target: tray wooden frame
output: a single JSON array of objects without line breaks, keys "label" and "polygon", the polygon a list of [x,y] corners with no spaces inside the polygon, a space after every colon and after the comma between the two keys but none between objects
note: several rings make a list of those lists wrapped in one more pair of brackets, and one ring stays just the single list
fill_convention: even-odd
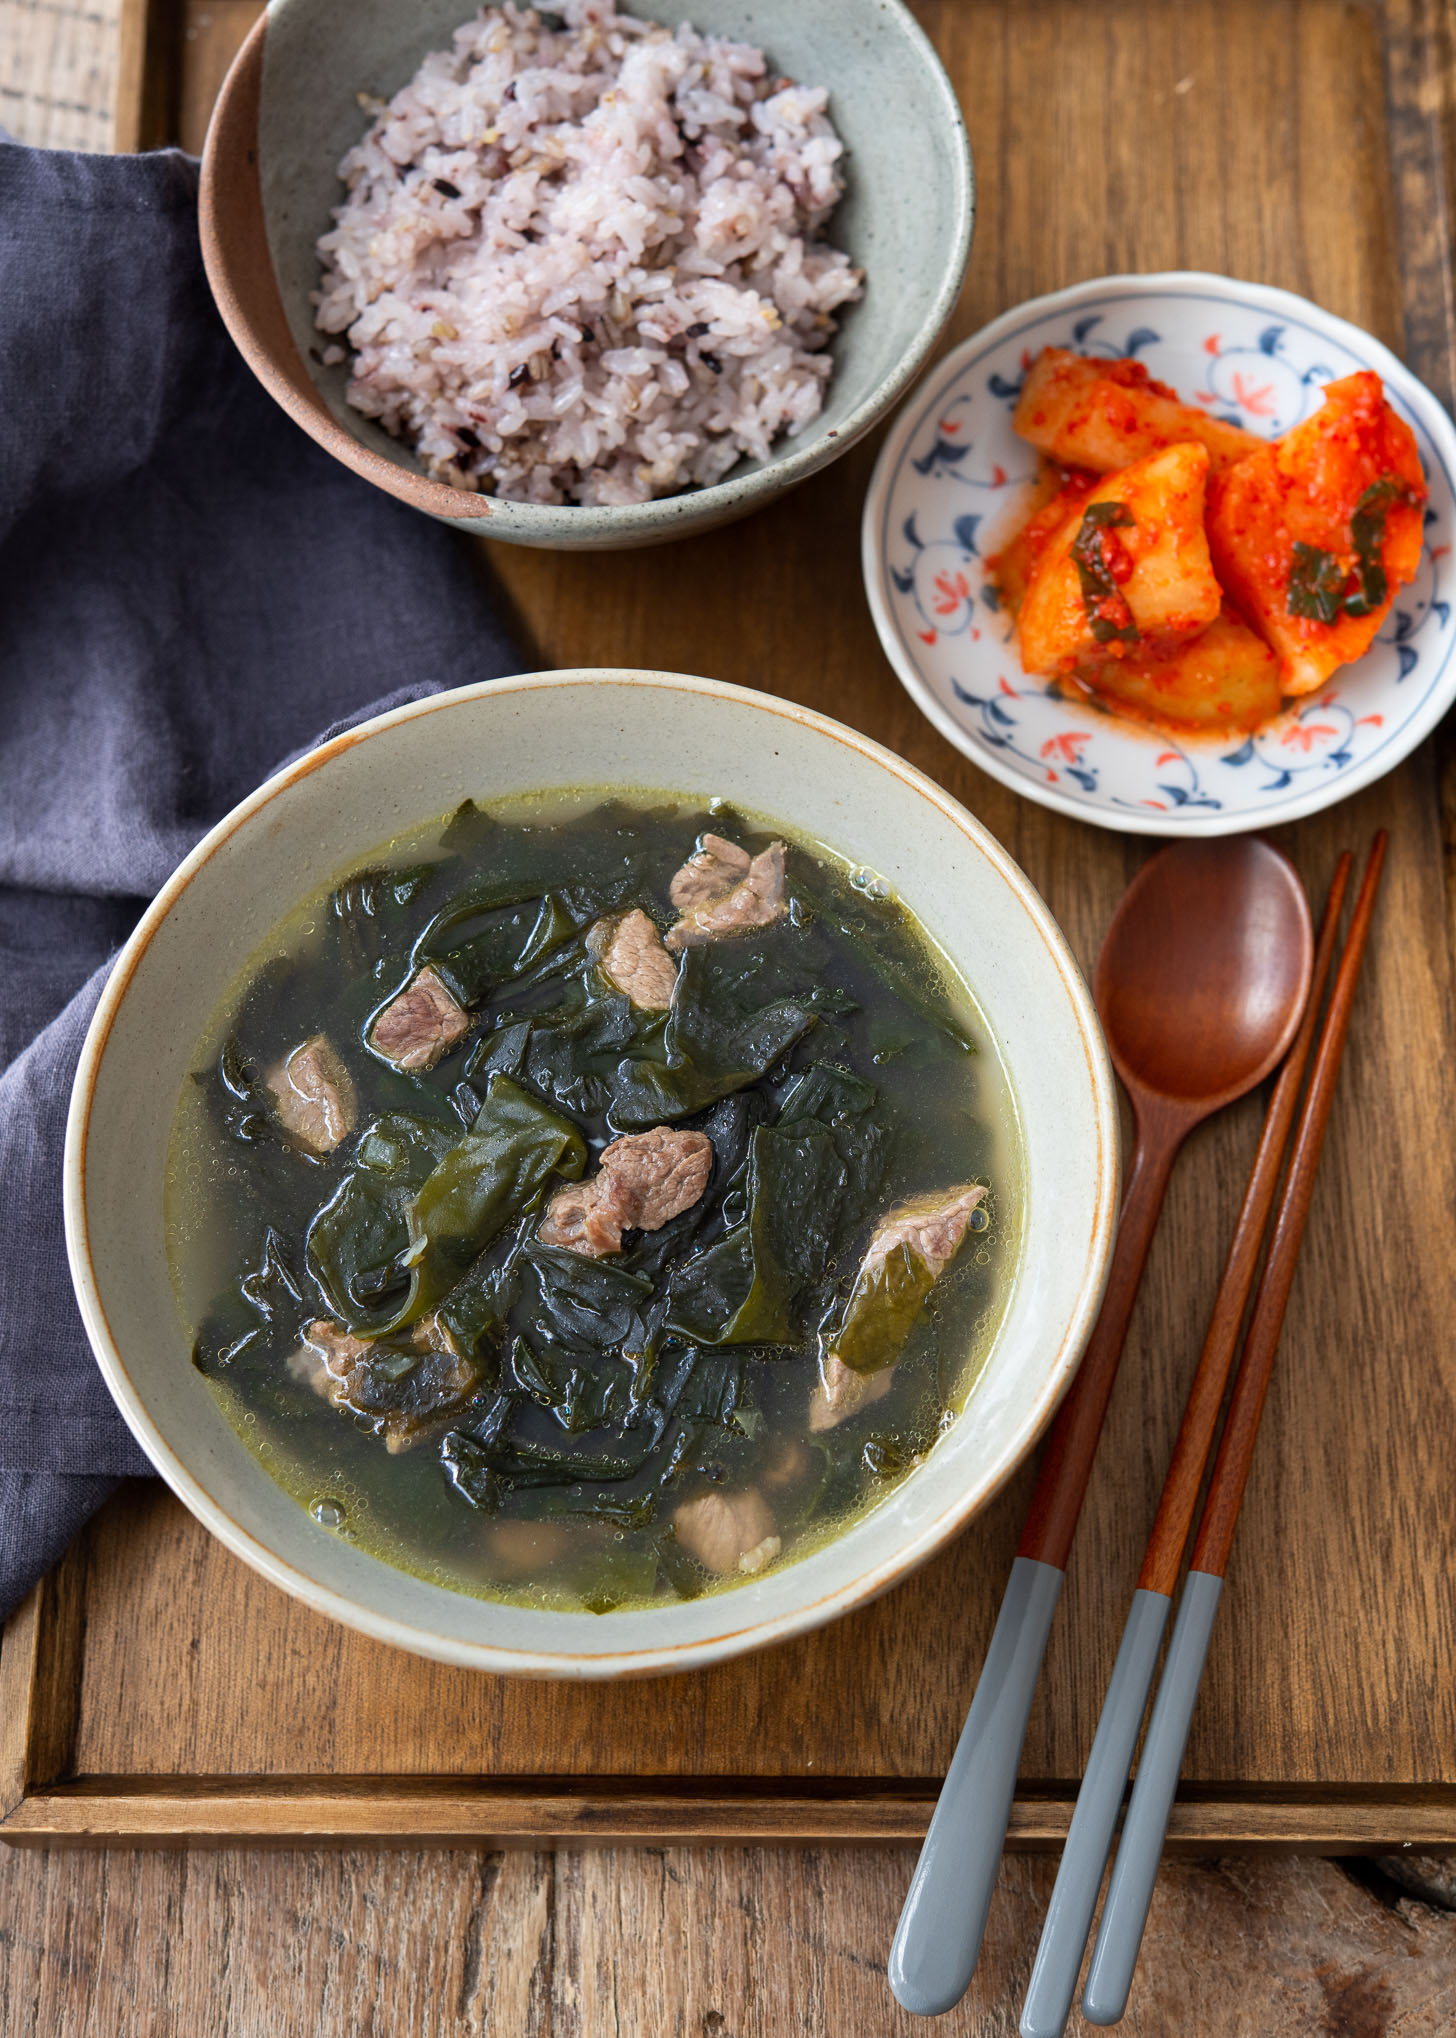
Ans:
[{"label": "tray wooden frame", "polygon": [[[77,1773],[89,1581],[85,1557],[72,1551],[11,1618],[0,1649],[0,1839],[20,1844],[450,1843],[536,1846],[623,1842],[914,1841],[924,1830],[938,1782],[936,1777],[708,1777],[685,1775],[639,1783],[621,1776],[559,1775],[493,1781],[449,1776]],[[1386,159],[1408,360],[1445,401],[1456,384],[1456,314],[1451,297],[1456,15],[1450,0],[1395,0],[1346,8],[1351,36],[1381,36]],[[1330,1852],[1456,1846],[1456,1747],[1441,1754],[1437,1781],[1188,1786],[1173,1811],[1171,1844],[1185,1851],[1274,1848]],[[248,0],[123,0],[117,147],[131,149],[179,140],[194,149],[217,76],[257,8]],[[1023,1784],[1012,1815],[1012,1845],[1051,1847],[1065,1834],[1076,1786],[1069,1781]],[[1444,829],[1446,942],[1451,945],[1456,779],[1451,739],[1437,736],[1432,819]],[[495,556],[497,571],[528,620],[541,613],[553,563]],[[1050,7],[1028,0],[1022,18],[1030,35],[1044,25]],[[1097,0],[1109,19],[1137,14],[1133,0]],[[544,663],[575,661],[539,630]],[[1144,12],[1166,12],[1173,0],[1144,0]],[[953,0],[925,8],[947,21]]]},{"label": "tray wooden frame", "polygon": [[[813,1789],[779,1779],[676,1779],[649,1789],[627,1780],[562,1776],[499,1785],[481,1780],[369,1777],[68,1777],[84,1626],[84,1601],[75,1567],[64,1561],[25,1601],[5,1629],[0,1671],[0,1839],[15,1844],[359,1844],[505,1846],[728,1843],[796,1844],[914,1842],[923,1836],[939,1787],[935,1778],[868,1787],[864,1778],[817,1780]],[[1333,1854],[1456,1846],[1456,1787],[1355,1790],[1332,1786],[1315,1791],[1181,1791],[1169,1825],[1169,1845],[1182,1854],[1252,1849]],[[1075,1785],[1018,1791],[1008,1835],[1012,1847],[1036,1850],[1060,1845],[1070,1823]]]}]

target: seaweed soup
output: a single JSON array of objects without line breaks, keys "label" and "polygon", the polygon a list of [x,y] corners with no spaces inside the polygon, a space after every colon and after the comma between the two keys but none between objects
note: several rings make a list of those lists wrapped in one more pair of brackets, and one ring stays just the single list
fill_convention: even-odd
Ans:
[{"label": "seaweed soup", "polygon": [[321,1528],[433,1583],[480,1596],[577,1611],[668,1603],[742,1581],[807,1553],[875,1506],[930,1451],[967,1399],[1000,1322],[1020,1246],[1020,1143],[1006,1078],[972,998],[883,882],[775,824],[717,803],[613,790],[475,805],[394,840],[294,909],[248,963],[201,1041],[174,1121],[166,1220],[174,1282],[195,1358],[241,1438]]}]

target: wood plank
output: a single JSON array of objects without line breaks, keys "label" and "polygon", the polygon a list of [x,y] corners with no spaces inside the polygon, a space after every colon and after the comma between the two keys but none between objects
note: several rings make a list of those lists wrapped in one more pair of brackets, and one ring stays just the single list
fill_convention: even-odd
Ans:
[{"label": "wood plank", "polygon": [[[922,1839],[937,1795],[937,1779],[924,1779],[914,1792],[867,1791],[859,1779],[813,1796],[773,1795],[758,1778],[728,1797],[688,1787],[657,1793],[635,1787],[604,1795],[598,1778],[563,1779],[558,1788],[528,1792],[462,1779],[440,1788],[425,1781],[411,1789],[372,1777],[336,1780],[322,1788],[315,1779],[277,1779],[271,1789],[251,1778],[225,1777],[139,1787],[131,1780],[101,1778],[30,1793],[0,1827],[0,1838],[14,1845],[132,1844],[183,1839],[201,1845],[254,1843],[535,1846],[728,1845],[748,1838],[763,1845],[900,1843]],[[1168,1845],[1176,1854],[1299,1850],[1331,1854],[1456,1847],[1456,1787],[1437,1790],[1301,1794],[1284,1788],[1267,1796],[1181,1794],[1169,1822]],[[1018,1797],[1007,1833],[1013,1851],[1058,1848],[1069,1827],[1075,1795],[1070,1787],[1057,1797]]]},{"label": "wood plank", "polygon": [[[884,1846],[691,1852],[683,1848],[492,1854],[397,1848],[382,1856],[350,1844],[286,1853],[225,1847],[207,1857],[164,1849],[36,1851],[0,1848],[0,2034],[66,2033],[68,2038],[189,2038],[202,2028],[223,2038],[294,2028],[320,2038],[441,2038],[447,2032],[742,2038],[912,2032],[884,1990],[883,1961],[912,1862],[907,1851]],[[1377,1871],[1358,1883],[1330,1863],[1270,1859],[1233,1863],[1170,1861],[1159,1880],[1132,2016],[1136,2029],[1305,2038],[1312,2031],[1432,2038],[1456,2028],[1456,1918],[1408,1901]],[[1392,0],[1387,12],[1405,41],[1391,52],[1392,87],[1413,111],[1412,176],[1401,171],[1404,127],[1394,129],[1410,358],[1448,396],[1451,325],[1436,296],[1449,281],[1443,209],[1429,202],[1428,157],[1439,146],[1451,82],[1445,0]],[[1049,1861],[1014,1857],[1005,1863],[983,1959],[969,1998],[943,2024],[951,2038],[1003,2038],[1012,2027],[1053,1872]],[[39,1634],[23,1609],[8,1629],[0,1656],[0,1786],[34,1767],[26,1706]],[[182,1680],[185,1706],[198,1697],[192,1650],[228,1647],[221,1627],[157,1642],[149,1681]],[[976,262],[1000,260],[992,207],[1003,162],[989,163],[977,133],[983,212]],[[330,1666],[320,1657],[303,1688],[312,1707],[328,1703]],[[1446,739],[1447,843],[1456,842],[1456,775]],[[1422,308],[1411,221],[1436,281]],[[1423,1891],[1433,1884],[1406,1855],[1386,1865]],[[194,1822],[205,1781],[176,1792]],[[1205,15],[1189,12],[1180,23],[1185,53]],[[1196,99],[1194,73],[1173,80],[1174,97]],[[187,1552],[162,1545],[155,1561],[187,1565]],[[1025,4],[1017,33],[1045,30]],[[1037,1809],[1023,1803],[1016,1816],[1023,1832]],[[136,1781],[123,1778],[117,1795],[134,1800]],[[1063,101],[1040,128],[1071,116]],[[133,1551],[144,1573],[154,1552]]]},{"label": "wood plank", "polygon": [[176,141],[183,61],[183,0],[121,0],[113,147],[119,154],[161,148]]},{"label": "wood plank", "polygon": [[[59,2032],[70,2038],[239,2038],[286,2031],[322,2038],[798,2038],[909,2038],[926,2027],[897,2010],[884,1985],[883,1962],[911,1863],[904,1849],[640,1850],[631,1854],[400,1850],[382,1855],[346,1848],[282,1854],[230,1848],[211,1855],[140,1849],[35,1856],[0,1850],[0,2030],[9,2038]],[[1328,1861],[1170,1862],[1158,1884],[1129,2028],[1145,2033],[1222,2033],[1224,2038],[1443,2037],[1456,2025],[1456,1919],[1376,1881],[1371,1888]],[[1010,2038],[1050,1885],[1051,1863],[1025,1858],[1004,1865],[981,1966],[966,2000],[935,2027],[948,2038]]]},{"label": "wood plank", "polygon": [[1390,108],[1389,154],[1399,240],[1406,360],[1449,408],[1456,393],[1456,283],[1450,263],[1453,212],[1456,208],[1456,163],[1450,147],[1456,103],[1456,11],[1447,0],[1387,0],[1384,9],[1387,91]]},{"label": "wood plank", "polygon": [[174,145],[200,156],[211,110],[226,73],[262,8],[262,0],[120,0],[120,27],[115,126],[112,145],[118,153]]},{"label": "wood plank", "polygon": [[34,1785],[50,1783],[56,1775],[35,1777],[30,1758],[36,1661],[41,1644],[40,1619],[45,1590],[43,1581],[22,1601],[5,1626],[0,1651],[0,1822],[20,1806]]},{"label": "wood plank", "polygon": [[[557,1857],[555,1919],[561,1941],[578,1946],[581,1971],[594,1978],[579,2021],[564,2023],[565,2031],[698,2032],[734,2038],[783,2033],[888,2034],[909,2038],[928,2027],[898,2009],[883,1987],[882,1970],[909,1863],[888,1850],[845,1860],[832,1854],[728,1856],[716,1869],[676,1850],[646,1859],[632,1877],[590,1854]],[[1155,1895],[1128,2029],[1146,2034],[1226,2034],[1226,2038],[1307,2038],[1318,2031],[1342,2038],[1425,2037],[1449,2030],[1454,1998],[1448,1918],[1409,1920],[1371,1915],[1370,1897],[1329,1863],[1248,1864],[1215,1870],[1172,1864]],[[964,2002],[933,2027],[937,2032],[1011,2038],[1051,1884],[1049,1863],[1007,1863],[992,1910],[983,1959]],[[619,1995],[632,2007],[620,2026],[612,2013]],[[777,1957],[761,1959],[762,1940],[772,1931]],[[1068,2031],[1085,2034],[1090,2028],[1075,2014]]]},{"label": "wood plank", "polygon": [[85,1591],[85,1555],[74,1551],[30,1592],[6,1628],[0,1659],[0,1816],[7,1814],[29,1795],[71,1770],[82,1679]]},{"label": "wood plank", "polygon": [[150,0],[120,0],[116,47],[116,81],[113,105],[113,122],[110,146],[113,153],[134,154],[146,146],[147,122],[143,105],[148,93]]},{"label": "wood plank", "polygon": [[259,0],[179,0],[182,17],[182,60],[175,131],[176,140],[190,153],[201,155],[211,108],[229,67],[261,11]]}]

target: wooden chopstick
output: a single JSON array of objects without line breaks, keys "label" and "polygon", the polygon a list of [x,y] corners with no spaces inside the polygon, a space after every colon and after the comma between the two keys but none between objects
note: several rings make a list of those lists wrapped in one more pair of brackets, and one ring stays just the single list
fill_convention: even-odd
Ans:
[{"label": "wooden chopstick", "polygon": [[1302,1021],[1272,1091],[1217,1295],[1084,1774],[1041,1935],[1020,2021],[1021,2038],[1060,2038],[1068,2018],[1106,1865],[1176,1586],[1262,1246],[1337,941],[1352,860],[1347,851],[1338,860],[1320,926]]},{"label": "wooden chopstick", "polygon": [[1191,1559],[1191,1568],[1220,1577],[1224,1575],[1253,1454],[1309,1208],[1385,854],[1388,836],[1382,830],[1374,839],[1339,967],[1269,1251]]},{"label": "wooden chopstick", "polygon": [[1082,2004],[1088,2021],[1099,2026],[1119,2021],[1127,2003],[1196,1697],[1298,1259],[1387,847],[1382,830],[1374,838],[1327,1011],[1258,1290],[1174,1629],[1109,1885]]},{"label": "wooden chopstick", "polygon": [[1262,1246],[1335,947],[1353,859],[1347,850],[1338,860],[1321,921],[1305,1013],[1272,1094],[1203,1347],[1190,1389],[1137,1583],[1139,1589],[1171,1595],[1175,1590],[1238,1344],[1238,1336]]}]

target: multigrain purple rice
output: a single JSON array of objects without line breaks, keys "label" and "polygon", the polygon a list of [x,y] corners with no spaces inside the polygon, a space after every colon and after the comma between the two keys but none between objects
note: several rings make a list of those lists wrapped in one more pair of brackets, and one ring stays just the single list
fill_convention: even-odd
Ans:
[{"label": "multigrain purple rice", "polygon": [[483,10],[388,103],[366,102],[373,124],[339,167],[349,195],[318,247],[325,268],[315,314],[331,361],[349,360],[349,403],[412,447],[426,473],[455,487],[540,503],[625,504],[720,480],[741,457],[763,458],[779,435],[797,433],[822,410],[837,309],[861,294],[861,274],[821,236],[842,190],[842,145],[827,115],[827,93],[773,76],[761,50],[620,15],[612,0],[570,0],[559,18],[510,4]]}]

